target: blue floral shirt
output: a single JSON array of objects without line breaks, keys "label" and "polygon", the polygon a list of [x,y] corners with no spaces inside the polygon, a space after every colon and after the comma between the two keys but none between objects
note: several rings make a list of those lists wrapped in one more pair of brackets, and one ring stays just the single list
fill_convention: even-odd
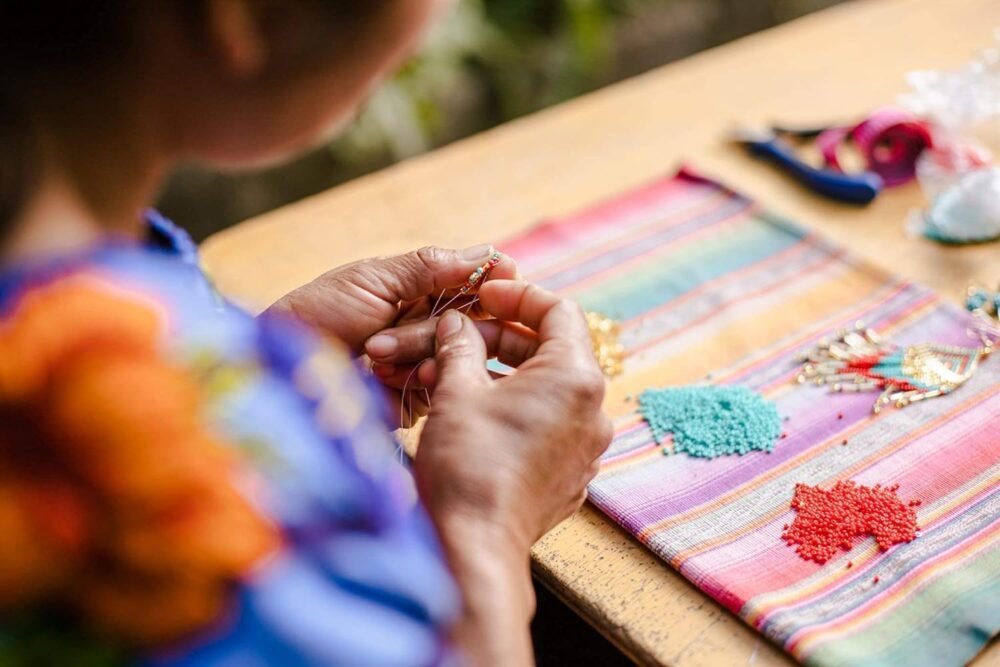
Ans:
[{"label": "blue floral shirt", "polygon": [[344,351],[329,347],[294,323],[266,316],[254,318],[220,298],[197,265],[197,250],[189,237],[155,212],[147,214],[150,240],[145,246],[113,241],[78,256],[35,266],[14,267],[0,276],[0,312],[5,312],[29,291],[79,273],[94,274],[121,291],[137,293],[160,305],[166,324],[161,351],[174,363],[195,373],[205,388],[200,418],[249,458],[264,487],[253,500],[282,531],[283,547],[237,587],[225,614],[203,632],[167,650],[141,656],[140,662],[156,665],[342,665],[361,666],[434,665],[452,661],[445,634],[457,611],[457,595],[430,524],[416,500],[409,474],[400,463],[381,394]]}]

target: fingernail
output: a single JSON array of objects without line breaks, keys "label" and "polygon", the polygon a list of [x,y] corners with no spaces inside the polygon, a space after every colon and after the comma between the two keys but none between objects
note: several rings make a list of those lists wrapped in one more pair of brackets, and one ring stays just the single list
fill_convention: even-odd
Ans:
[{"label": "fingernail", "polygon": [[491,244],[479,244],[481,245],[472,246],[461,251],[460,253],[463,259],[471,261],[474,260],[485,260],[492,254],[493,248]]},{"label": "fingernail", "polygon": [[365,348],[369,355],[374,358],[383,358],[388,356],[395,352],[398,346],[398,342],[396,338],[390,335],[384,334],[379,334],[369,339],[365,344]]},{"label": "fingernail", "polygon": [[392,364],[386,364],[376,363],[372,365],[372,371],[377,377],[384,378],[390,377],[395,371],[395,366]]},{"label": "fingernail", "polygon": [[448,310],[441,318],[438,323],[437,332],[438,340],[442,341],[446,340],[459,332],[462,326],[462,319],[460,314],[453,310]]}]

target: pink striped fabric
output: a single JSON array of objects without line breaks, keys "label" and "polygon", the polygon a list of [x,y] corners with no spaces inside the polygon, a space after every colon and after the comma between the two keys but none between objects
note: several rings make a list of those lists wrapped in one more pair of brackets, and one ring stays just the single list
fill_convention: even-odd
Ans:
[{"label": "pink striped fabric", "polygon": [[[797,353],[823,337],[860,319],[900,345],[929,341],[974,347],[967,314],[928,291],[857,260],[814,235],[768,214],[746,197],[687,171],[565,219],[549,221],[504,246],[530,278],[622,323],[622,341],[628,351],[624,376],[612,382],[609,408],[616,420],[616,437],[590,490],[592,502],[697,586],[803,662],[819,665],[959,665],[971,658],[1000,627],[1000,368],[995,358],[987,360],[973,379],[950,396],[872,415],[872,394],[829,395],[824,388],[794,385]],[[701,382],[743,385],[776,402],[787,434],[771,452],[708,460],[665,454],[624,394],[660,387]],[[789,505],[796,482],[828,486],[843,478],[866,484],[897,484],[903,502],[918,499],[919,538],[881,553],[870,537],[822,566],[801,560],[779,537],[794,516]]]}]

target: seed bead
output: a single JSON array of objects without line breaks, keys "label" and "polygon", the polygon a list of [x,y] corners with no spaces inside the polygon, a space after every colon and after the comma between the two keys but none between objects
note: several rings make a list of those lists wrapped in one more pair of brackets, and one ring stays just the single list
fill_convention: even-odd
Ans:
[{"label": "seed bead", "polygon": [[826,562],[840,550],[850,550],[858,539],[866,535],[873,535],[879,548],[884,551],[896,543],[912,541],[916,535],[916,516],[912,507],[904,504],[896,495],[897,485],[885,488],[878,484],[873,487],[859,485],[852,481],[839,481],[829,491],[803,484],[796,485],[791,507],[798,512],[790,527],[781,536],[789,546],[796,546],[796,551],[804,560],[811,560],[821,564]]},{"label": "seed bead", "polygon": [[742,387],[721,386],[689,386],[663,389],[647,389],[638,396],[639,412],[647,422],[657,443],[661,444],[668,434],[673,434],[674,453],[685,452],[691,456],[709,458],[725,455],[742,455],[754,451],[771,451],[781,435],[781,420],[773,403],[752,391]]}]

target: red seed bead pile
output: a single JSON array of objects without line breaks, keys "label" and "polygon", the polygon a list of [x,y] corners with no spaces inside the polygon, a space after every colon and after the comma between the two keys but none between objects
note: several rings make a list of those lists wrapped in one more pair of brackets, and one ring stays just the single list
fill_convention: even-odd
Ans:
[{"label": "red seed bead pile", "polygon": [[836,555],[839,550],[850,550],[858,539],[870,534],[874,536],[879,547],[883,551],[895,544],[913,540],[917,533],[916,517],[912,502],[907,506],[895,495],[899,485],[884,487],[879,484],[869,488],[851,481],[839,481],[829,490],[797,483],[791,507],[798,512],[791,525],[784,530],[782,537],[789,546],[797,545],[796,552],[804,559],[822,564]]}]

